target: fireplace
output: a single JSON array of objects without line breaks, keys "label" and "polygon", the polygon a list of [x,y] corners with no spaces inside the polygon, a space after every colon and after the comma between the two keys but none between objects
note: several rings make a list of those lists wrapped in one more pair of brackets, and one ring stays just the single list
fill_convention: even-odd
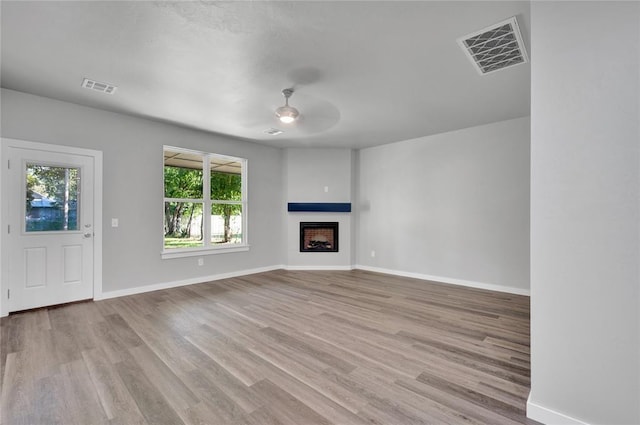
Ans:
[{"label": "fireplace", "polygon": [[338,252],[338,222],[300,222],[300,252]]}]

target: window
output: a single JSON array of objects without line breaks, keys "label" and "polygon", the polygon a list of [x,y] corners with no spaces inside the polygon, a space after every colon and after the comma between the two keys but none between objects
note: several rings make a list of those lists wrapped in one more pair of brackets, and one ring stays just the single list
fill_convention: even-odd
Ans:
[{"label": "window", "polygon": [[248,250],[246,214],[247,209],[246,180],[247,160],[245,159],[164,146],[164,203],[163,207],[164,225],[164,235],[163,258],[168,258],[202,254],[204,250],[208,253]]}]

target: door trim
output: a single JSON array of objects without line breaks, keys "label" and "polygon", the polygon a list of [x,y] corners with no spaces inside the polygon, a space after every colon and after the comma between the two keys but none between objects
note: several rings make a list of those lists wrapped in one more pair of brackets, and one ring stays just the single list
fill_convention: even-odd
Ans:
[{"label": "door trim", "polygon": [[[1,167],[0,176],[0,199],[6,199],[9,193],[8,182],[8,149],[12,147],[24,149],[40,150],[68,154],[90,156],[94,161],[94,214],[93,225],[94,229],[93,288],[93,299],[102,299],[102,276],[103,228],[102,224],[103,218],[102,206],[103,202],[103,151],[61,145],[42,143],[1,137],[0,160]],[[0,318],[8,315],[7,291],[9,287],[7,266],[8,264],[8,251],[7,247],[8,239],[9,210],[7,202],[2,202],[0,213]]]}]

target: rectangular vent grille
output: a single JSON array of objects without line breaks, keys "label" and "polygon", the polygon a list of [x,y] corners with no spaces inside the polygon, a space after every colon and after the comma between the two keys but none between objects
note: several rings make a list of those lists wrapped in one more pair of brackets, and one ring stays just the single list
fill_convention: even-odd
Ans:
[{"label": "rectangular vent grille", "polygon": [[112,94],[116,91],[117,87],[113,85],[106,83],[99,82],[86,78],[85,77],[82,83],[82,87],[93,90],[101,92],[107,94]]},{"label": "rectangular vent grille", "polygon": [[529,62],[517,21],[515,16],[502,22],[469,35],[459,38],[458,42],[466,54],[472,62],[480,74],[483,75],[516,65]]}]

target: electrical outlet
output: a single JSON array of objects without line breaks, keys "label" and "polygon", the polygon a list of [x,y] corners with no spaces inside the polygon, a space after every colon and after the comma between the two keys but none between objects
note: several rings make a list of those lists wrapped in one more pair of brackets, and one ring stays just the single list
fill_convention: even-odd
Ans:
[{"label": "electrical outlet", "polygon": [[115,228],[119,226],[119,222],[118,218],[112,218],[111,221],[111,226]]},{"label": "electrical outlet", "polygon": [[204,259],[202,258],[198,258],[198,266],[203,266],[204,264]]},{"label": "electrical outlet", "polygon": [[324,186],[324,192],[327,193],[329,192],[329,188],[328,186]]},{"label": "electrical outlet", "polygon": [[371,257],[375,257],[376,255],[376,254],[375,250],[372,250],[371,253]]}]

